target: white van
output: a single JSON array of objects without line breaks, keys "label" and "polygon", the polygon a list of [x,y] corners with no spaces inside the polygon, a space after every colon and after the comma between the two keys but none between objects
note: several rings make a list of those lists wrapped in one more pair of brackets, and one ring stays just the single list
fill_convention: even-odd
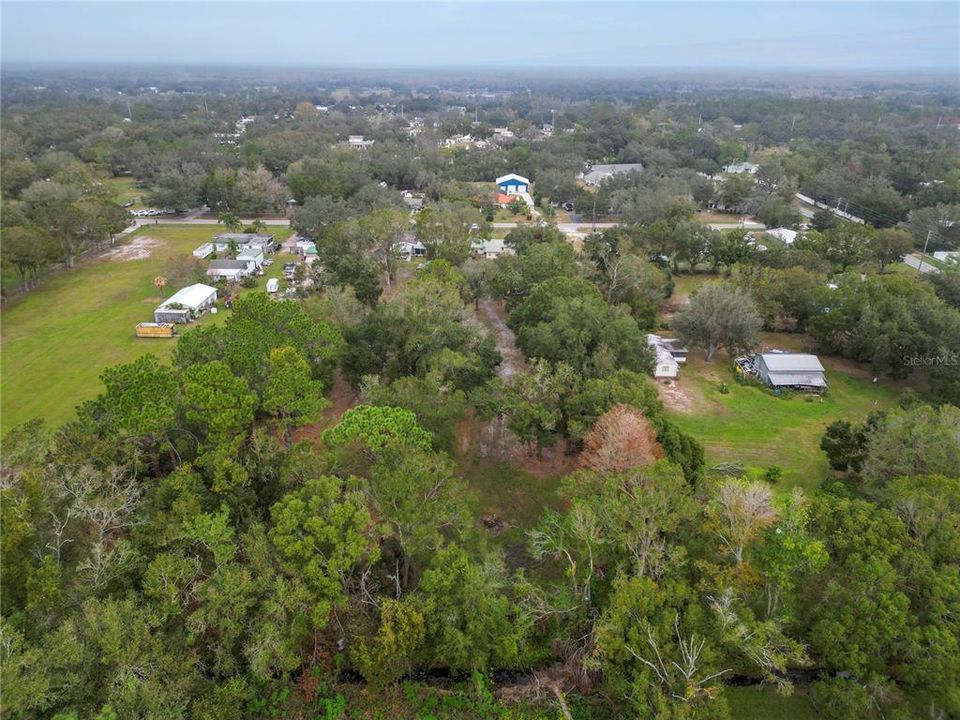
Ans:
[{"label": "white van", "polygon": [[279,280],[276,278],[272,278],[267,281],[266,288],[267,292],[272,294],[278,292],[279,288]]}]

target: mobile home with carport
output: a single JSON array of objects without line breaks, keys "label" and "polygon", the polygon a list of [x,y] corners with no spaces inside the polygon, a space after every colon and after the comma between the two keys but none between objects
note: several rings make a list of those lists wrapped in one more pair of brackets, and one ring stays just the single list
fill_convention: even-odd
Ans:
[{"label": "mobile home with carport", "polygon": [[159,323],[187,323],[194,319],[216,303],[217,297],[217,290],[210,286],[198,283],[181,289],[157,307],[154,313],[154,322]]}]

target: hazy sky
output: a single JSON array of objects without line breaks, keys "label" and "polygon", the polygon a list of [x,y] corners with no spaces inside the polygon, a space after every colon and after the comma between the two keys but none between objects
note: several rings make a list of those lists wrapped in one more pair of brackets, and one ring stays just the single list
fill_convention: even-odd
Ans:
[{"label": "hazy sky", "polygon": [[485,2],[447,3],[169,2],[0,2],[3,61],[106,62],[381,67],[507,67],[521,69],[559,66],[657,68],[957,69],[960,44],[960,2],[765,2],[755,3],[709,2],[633,3],[567,2]]}]

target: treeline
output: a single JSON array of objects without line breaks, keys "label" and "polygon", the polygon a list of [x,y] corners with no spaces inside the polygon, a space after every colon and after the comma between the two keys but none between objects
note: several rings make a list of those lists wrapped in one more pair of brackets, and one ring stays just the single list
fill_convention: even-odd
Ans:
[{"label": "treeline", "polygon": [[[237,302],[225,324],[186,333],[169,368],[149,356],[104,372],[100,397],[78,407],[76,419],[54,433],[33,421],[4,438],[2,510],[3,713],[15,717],[172,717],[218,719],[375,711],[414,716],[420,711],[489,717],[552,717],[557,696],[580,717],[728,718],[723,682],[738,676],[790,691],[792,670],[812,671],[814,696],[824,718],[948,716],[957,712],[960,490],[960,415],[950,406],[934,409],[915,402],[859,425],[832,425],[823,441],[832,464],[847,477],[808,493],[777,493],[766,480],[703,467],[702,449],[666,419],[651,382],[616,355],[617,339],[633,332],[587,281],[558,274],[530,284],[530,255],[552,244],[534,242],[511,260],[510,320],[528,354],[542,358],[510,379],[493,378],[500,357],[480,327],[469,320],[470,286],[465,274],[438,260],[369,311],[342,290],[302,304],[253,294]],[[563,481],[560,510],[546,512],[526,537],[526,553],[509,561],[474,520],[475,501],[456,467],[452,429],[468,409],[485,417],[502,413],[520,439],[547,445],[562,436],[582,449],[581,469]],[[337,366],[362,387],[362,404],[347,411],[315,443],[300,441],[297,428],[318,419]],[[500,670],[543,673],[557,693],[507,704],[490,697],[482,677]],[[436,672],[471,681],[456,706],[444,705],[413,679]],[[539,344],[552,335],[583,338],[568,348]],[[569,300],[578,312],[559,315],[553,299]],[[361,677],[365,690],[343,683]],[[605,325],[624,325],[609,338]]]}]

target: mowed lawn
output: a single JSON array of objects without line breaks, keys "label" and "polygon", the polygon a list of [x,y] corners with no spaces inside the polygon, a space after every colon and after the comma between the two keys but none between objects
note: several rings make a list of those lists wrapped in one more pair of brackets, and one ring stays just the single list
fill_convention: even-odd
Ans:
[{"label": "mowed lawn", "polygon": [[[159,241],[146,259],[130,260],[93,259],[72,270],[52,274],[42,286],[5,304],[2,313],[2,364],[0,368],[0,426],[3,432],[18,424],[39,416],[55,427],[73,418],[75,405],[101,392],[100,373],[108,366],[128,362],[147,352],[168,359],[176,340],[135,338],[136,323],[153,320],[152,313],[161,300],[152,280],[163,273],[171,256],[185,255],[223,229],[216,226],[161,225],[143,227],[133,237],[148,237]],[[281,272],[282,261],[273,263],[267,276]],[[287,238],[287,228],[271,228],[278,238]],[[220,316],[206,315],[200,322],[220,321]],[[167,297],[180,288],[167,287]]]},{"label": "mowed lawn", "polygon": [[[782,488],[801,486],[810,490],[830,474],[827,458],[818,445],[827,425],[838,419],[862,421],[869,411],[894,407],[903,386],[881,377],[875,384],[872,377],[863,367],[851,362],[823,355],[819,356],[825,367],[829,389],[823,397],[798,393],[790,396],[778,397],[760,387],[738,384],[726,356],[707,363],[700,352],[692,352],[688,363],[681,367],[678,390],[687,403],[667,403],[672,417],[682,429],[692,434],[705,446],[707,464],[741,461],[748,467],[764,468],[777,464],[783,471]],[[765,334],[765,344],[769,347],[799,350],[789,346],[799,339]],[[721,384],[726,384],[727,393],[721,391]]]}]

